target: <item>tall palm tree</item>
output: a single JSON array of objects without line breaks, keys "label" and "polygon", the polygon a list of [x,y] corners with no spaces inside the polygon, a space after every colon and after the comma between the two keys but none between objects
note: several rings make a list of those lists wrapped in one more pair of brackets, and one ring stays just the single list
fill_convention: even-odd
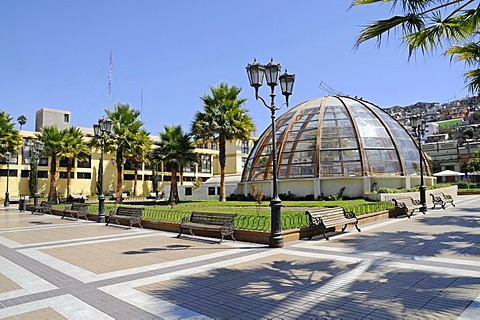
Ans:
[{"label": "tall palm tree", "polygon": [[22,128],[22,126],[26,124],[27,120],[26,116],[25,115],[21,115],[17,118],[17,122],[18,122],[20,126],[20,131]]},{"label": "tall palm tree", "polygon": [[177,173],[180,167],[188,163],[193,163],[197,162],[197,156],[194,150],[195,146],[191,140],[189,135],[184,133],[180,125],[176,126],[170,126],[164,125],[165,132],[160,132],[160,141],[156,143],[157,147],[154,151],[154,158],[156,157],[161,160],[170,168],[171,176],[171,181],[170,194],[169,196],[170,202],[179,202],[178,188],[177,183]]},{"label": "tall palm tree", "polygon": [[142,131],[143,123],[137,118],[141,115],[139,111],[131,108],[129,104],[123,104],[116,104],[113,111],[105,110],[108,118],[113,121],[113,128],[111,138],[106,146],[108,150],[117,152],[116,153],[115,161],[117,169],[116,203],[121,203],[121,197],[123,190],[123,164],[128,156],[134,148],[135,144],[135,137]]},{"label": "tall palm tree", "polygon": [[128,158],[131,160],[134,165],[134,183],[133,196],[137,196],[137,182],[138,170],[141,164],[147,161],[147,156],[150,149],[152,145],[152,142],[149,137],[149,133],[145,130],[141,129],[139,133],[135,136],[135,140],[132,149],[130,150],[130,154]]},{"label": "tall palm tree", "polygon": [[4,156],[8,151],[12,154],[18,154],[18,148],[20,145],[22,140],[18,130],[14,128],[15,124],[12,122],[13,118],[9,114],[4,111],[0,110],[0,156]]},{"label": "tall palm tree", "polygon": [[225,186],[226,145],[226,140],[243,139],[248,139],[255,130],[255,125],[247,110],[242,107],[246,100],[238,97],[242,89],[235,86],[229,87],[227,83],[222,83],[215,87],[210,85],[211,95],[205,95],[202,97],[204,112],[196,112],[192,125],[191,131],[196,140],[218,140],[219,152],[220,174],[220,201],[226,201]]},{"label": "tall palm tree", "polygon": [[[464,61],[468,65],[474,68],[465,73],[465,78],[471,92],[480,92],[480,70],[479,66],[480,56],[480,43],[478,39],[478,32],[480,25],[480,0],[453,0],[449,1],[439,0],[354,0],[352,6],[371,4],[375,3],[385,5],[390,5],[395,12],[394,16],[387,19],[372,22],[363,29],[357,41],[357,46],[370,39],[376,39],[380,46],[383,35],[397,34],[397,32],[402,35],[402,39],[409,51],[409,57],[418,50],[425,53],[438,48],[450,47],[445,53],[458,60]],[[403,14],[397,14],[399,10]]]},{"label": "tall palm tree", "polygon": [[62,151],[62,156],[66,158],[67,162],[67,196],[71,194],[70,190],[71,184],[71,175],[73,164],[75,159],[87,159],[90,154],[90,149],[84,142],[84,136],[80,129],[76,127],[71,127],[63,130],[62,131],[64,135]]},{"label": "tall palm tree", "polygon": [[42,152],[43,155],[51,158],[50,163],[50,187],[48,195],[48,201],[56,203],[57,201],[56,181],[57,169],[58,165],[57,163],[64,150],[64,144],[65,130],[61,130],[55,125],[51,126],[47,126],[42,128],[40,132],[35,134],[37,139],[41,140],[44,144],[44,148]]}]

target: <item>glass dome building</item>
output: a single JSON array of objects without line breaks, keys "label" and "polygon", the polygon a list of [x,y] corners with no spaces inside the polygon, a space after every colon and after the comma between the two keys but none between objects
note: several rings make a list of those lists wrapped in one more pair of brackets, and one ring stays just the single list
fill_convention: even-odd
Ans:
[{"label": "glass dome building", "polygon": [[[279,192],[285,192],[329,195],[328,190],[335,194],[349,179],[356,187],[346,186],[346,193],[350,188],[349,196],[362,196],[381,186],[390,187],[412,187],[419,184],[420,167],[418,163],[420,159],[416,141],[405,128],[386,112],[376,105],[359,99],[342,96],[326,96],[305,101],[290,109],[276,120],[276,133]],[[272,179],[271,126],[263,132],[246,161],[241,182],[246,186]],[[428,163],[423,156],[424,176],[430,176],[430,170]],[[328,187],[322,180],[329,180],[332,187]],[[310,188],[305,185],[305,181],[312,181]],[[295,187],[295,180],[302,180],[304,183],[296,183],[299,187]],[[357,181],[360,177],[364,181]]]}]

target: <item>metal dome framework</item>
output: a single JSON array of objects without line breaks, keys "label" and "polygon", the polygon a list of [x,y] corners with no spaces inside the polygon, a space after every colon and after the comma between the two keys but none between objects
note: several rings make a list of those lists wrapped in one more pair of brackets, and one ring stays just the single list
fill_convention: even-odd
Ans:
[{"label": "metal dome framework", "polygon": [[[406,129],[385,111],[373,104],[359,99],[343,96],[327,96],[313,99],[303,102],[286,112],[276,120],[277,157],[278,161],[278,179],[316,178],[366,176],[396,176],[419,175],[419,156],[417,143]],[[263,132],[247,160],[242,177],[242,182],[267,180],[272,179],[271,126]],[[423,155],[423,161],[426,175],[430,174],[428,163]]]}]

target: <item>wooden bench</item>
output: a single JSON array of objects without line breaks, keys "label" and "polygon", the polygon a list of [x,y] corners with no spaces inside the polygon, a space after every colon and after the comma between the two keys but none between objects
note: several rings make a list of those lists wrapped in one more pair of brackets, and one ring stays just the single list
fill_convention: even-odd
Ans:
[{"label": "wooden bench", "polygon": [[114,221],[116,224],[120,225],[119,220],[128,220],[130,224],[128,228],[131,228],[133,224],[138,224],[142,229],[143,227],[141,223],[142,219],[142,213],[145,208],[134,207],[130,207],[120,206],[115,210],[111,211],[106,218],[106,226]]},{"label": "wooden bench", "polygon": [[69,216],[78,220],[81,216],[88,220],[88,204],[84,203],[72,203],[70,207],[63,210],[63,214],[62,219],[66,216],[69,215]]},{"label": "wooden bench", "polygon": [[[392,200],[395,204],[395,209],[397,213],[397,215],[401,215],[405,214],[409,219],[414,212],[417,208],[420,212],[421,211],[422,205],[420,202],[420,200],[414,199],[411,197],[402,197],[400,198],[393,198]],[[422,211],[424,214],[426,213]]]},{"label": "wooden bench", "polygon": [[43,201],[39,204],[41,205],[33,206],[32,210],[32,214],[35,214],[33,213],[37,212],[41,214],[46,213],[51,213],[52,207],[52,203],[51,203],[47,201]]},{"label": "wooden bench", "polygon": [[221,239],[219,243],[221,243],[226,235],[230,235],[235,242],[234,231],[234,220],[237,214],[220,213],[206,212],[192,212],[190,217],[185,217],[180,224],[180,232],[178,238],[183,234],[183,230],[187,229],[191,232],[189,233],[194,236],[193,230],[218,231],[221,235]]},{"label": "wooden bench", "polygon": [[346,230],[348,224],[353,224],[358,231],[361,231],[358,226],[358,220],[356,216],[353,212],[347,212],[341,207],[332,207],[330,208],[327,207],[314,210],[309,210],[305,212],[309,217],[311,233],[309,239],[313,237],[315,230],[319,229],[327,241],[329,238],[326,234],[326,230],[333,227],[342,226],[342,232]]},{"label": "wooden bench", "polygon": [[452,202],[454,201],[451,195],[445,194],[443,192],[439,192],[441,193],[435,194],[431,193],[432,201],[433,205],[434,205],[432,209],[436,209],[435,208],[437,204],[441,206],[444,210],[446,204],[451,203],[455,208],[455,204]]}]

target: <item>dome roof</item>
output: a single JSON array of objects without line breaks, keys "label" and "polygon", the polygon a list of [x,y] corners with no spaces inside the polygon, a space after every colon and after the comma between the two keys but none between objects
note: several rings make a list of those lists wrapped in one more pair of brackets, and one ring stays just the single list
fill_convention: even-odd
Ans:
[{"label": "dome roof", "polygon": [[[404,127],[386,112],[374,104],[355,98],[340,96],[328,96],[308,100],[292,108],[276,119],[276,141],[278,169],[277,179],[313,178],[355,176],[417,175],[419,171],[419,155],[416,142]],[[272,164],[271,149],[271,125],[263,133],[247,159],[242,178],[243,182],[271,179]],[[424,158],[425,171],[430,172]]]}]

